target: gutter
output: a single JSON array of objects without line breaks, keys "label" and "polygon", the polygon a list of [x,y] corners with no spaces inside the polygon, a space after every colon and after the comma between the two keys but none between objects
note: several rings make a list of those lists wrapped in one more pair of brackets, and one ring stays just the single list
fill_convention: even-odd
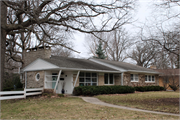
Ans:
[{"label": "gutter", "polygon": [[102,70],[88,69],[74,68],[70,68],[60,67],[58,68],[44,69],[36,69],[26,70],[23,72],[31,71],[35,71],[48,70],[57,70],[61,69],[63,70],[67,70],[78,71],[76,70],[81,71],[87,71],[98,72],[111,73],[120,73],[120,71],[116,71]]},{"label": "gutter", "polygon": [[161,74],[159,72],[155,72],[151,71],[153,72],[149,71],[143,71],[133,70],[129,70],[126,72],[133,72],[144,73],[148,73],[157,74]]}]

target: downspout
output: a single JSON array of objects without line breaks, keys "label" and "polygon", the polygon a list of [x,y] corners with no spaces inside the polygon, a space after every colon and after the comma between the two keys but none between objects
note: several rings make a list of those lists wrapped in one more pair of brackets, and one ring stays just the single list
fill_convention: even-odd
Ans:
[{"label": "downspout", "polygon": [[123,77],[124,73],[121,73],[121,84],[123,87]]}]

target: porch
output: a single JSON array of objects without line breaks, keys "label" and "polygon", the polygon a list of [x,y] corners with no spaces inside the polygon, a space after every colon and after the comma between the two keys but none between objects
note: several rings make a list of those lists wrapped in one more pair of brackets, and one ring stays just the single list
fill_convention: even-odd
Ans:
[{"label": "porch", "polygon": [[54,70],[50,71],[45,71],[44,84],[44,89],[47,89],[52,90],[56,93],[60,94],[62,93],[62,89],[64,89],[64,93],[67,94],[72,94],[74,88],[76,84],[79,74],[80,71],[67,71],[65,70],[61,71],[63,70],[55,71],[57,70]]}]

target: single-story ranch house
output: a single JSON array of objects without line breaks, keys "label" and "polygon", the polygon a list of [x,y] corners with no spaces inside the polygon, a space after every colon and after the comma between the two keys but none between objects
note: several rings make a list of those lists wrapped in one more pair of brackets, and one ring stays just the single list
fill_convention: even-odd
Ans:
[{"label": "single-story ranch house", "polygon": [[136,86],[159,85],[158,78],[159,73],[153,70],[145,68],[135,65],[123,62],[119,62],[99,59],[92,58],[88,59],[82,59],[63,57],[55,56],[51,56],[51,52],[50,48],[46,49],[37,48],[33,48],[28,52],[26,54],[26,66],[21,70],[24,75],[23,80],[24,78],[25,88],[39,88],[43,87],[44,89],[53,90],[57,93],[61,93],[63,87],[66,94],[72,94],[74,87],[79,86],[92,86],[113,85],[121,85]]}]

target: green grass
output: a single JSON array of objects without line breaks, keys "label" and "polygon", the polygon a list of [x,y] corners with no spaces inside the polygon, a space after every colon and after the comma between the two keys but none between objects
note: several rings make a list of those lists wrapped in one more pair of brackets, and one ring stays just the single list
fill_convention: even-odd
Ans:
[{"label": "green grass", "polygon": [[142,93],[125,94],[119,95],[103,95],[95,96],[99,99],[105,102],[117,105],[133,107],[131,108],[137,108],[149,110],[165,112],[175,113],[179,113],[179,92],[144,92]]},{"label": "green grass", "polygon": [[84,102],[81,98],[73,97],[63,97],[59,98],[37,98],[35,99],[31,98],[23,100],[14,100],[2,101],[1,104],[1,119],[177,119],[180,117],[162,115],[146,113],[142,112],[131,111],[127,110],[114,108],[106,107],[98,105],[94,105],[89,103]]}]

